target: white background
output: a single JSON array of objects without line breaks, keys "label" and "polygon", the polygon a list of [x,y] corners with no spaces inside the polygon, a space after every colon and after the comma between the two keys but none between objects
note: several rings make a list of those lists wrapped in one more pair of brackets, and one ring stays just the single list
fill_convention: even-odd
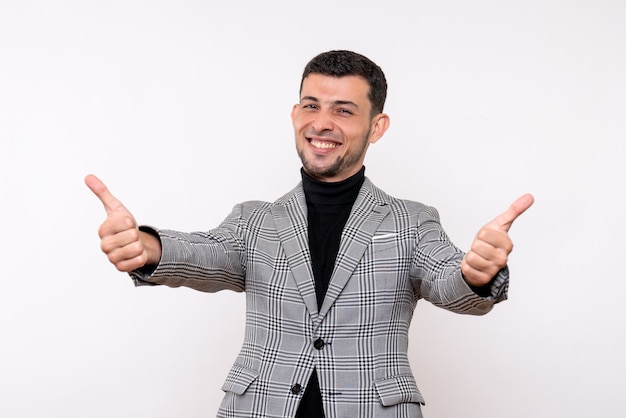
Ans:
[{"label": "white background", "polygon": [[97,230],[105,215],[100,203],[83,184],[85,174],[97,173],[142,223],[183,230],[205,230],[217,225],[237,202],[254,199],[276,200],[300,179],[289,113],[296,100],[302,67],[317,53],[331,49],[351,49],[369,56],[383,68],[390,84],[387,108],[393,124],[384,138],[369,150],[366,174],[389,194],[437,206],[448,234],[465,249],[478,229],[526,191],[534,194],[537,202],[510,230],[516,246],[510,262],[512,277],[509,300],[484,317],[459,316],[419,303],[412,327],[410,353],[414,371],[427,402],[423,412],[427,418],[624,417],[626,311],[624,265],[626,151],[626,2],[620,0],[428,1],[158,1],[150,0],[66,1],[0,0],[0,207],[2,218],[0,292],[0,417],[213,417],[223,394],[219,389],[243,339],[244,296],[236,293],[205,294],[187,289],[134,288],[127,276],[116,271],[100,251]]}]

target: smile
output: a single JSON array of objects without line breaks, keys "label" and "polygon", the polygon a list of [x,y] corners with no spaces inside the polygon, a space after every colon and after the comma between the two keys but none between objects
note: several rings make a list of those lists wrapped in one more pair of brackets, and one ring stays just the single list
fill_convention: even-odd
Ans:
[{"label": "smile", "polygon": [[340,144],[335,142],[322,141],[311,139],[310,138],[309,143],[314,147],[320,149],[328,149],[335,148],[340,146]]}]

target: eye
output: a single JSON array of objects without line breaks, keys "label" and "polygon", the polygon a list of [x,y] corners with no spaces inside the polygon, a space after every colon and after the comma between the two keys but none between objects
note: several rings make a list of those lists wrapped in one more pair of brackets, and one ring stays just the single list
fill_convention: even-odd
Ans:
[{"label": "eye", "polygon": [[344,108],[340,108],[339,110],[338,108],[338,113],[346,115],[352,115],[353,113],[350,109]]}]

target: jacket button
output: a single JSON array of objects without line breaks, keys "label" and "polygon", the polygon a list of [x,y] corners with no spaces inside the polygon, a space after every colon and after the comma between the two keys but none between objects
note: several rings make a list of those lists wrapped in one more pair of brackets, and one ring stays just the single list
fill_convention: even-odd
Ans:
[{"label": "jacket button", "polygon": [[325,343],[323,339],[319,338],[315,340],[313,344],[315,349],[320,350],[325,346]]},{"label": "jacket button", "polygon": [[302,386],[299,384],[294,384],[291,388],[290,390],[293,395],[300,393],[301,389],[302,391]]}]

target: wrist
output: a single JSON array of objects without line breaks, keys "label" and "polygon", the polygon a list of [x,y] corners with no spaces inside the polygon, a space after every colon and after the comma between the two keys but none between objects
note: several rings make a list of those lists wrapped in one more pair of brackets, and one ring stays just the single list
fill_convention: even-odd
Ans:
[{"label": "wrist", "polygon": [[146,251],[147,257],[146,265],[157,265],[160,261],[161,257],[162,249],[161,243],[157,233],[153,229],[149,228],[140,227],[139,234],[140,241],[141,241],[145,251]]}]

